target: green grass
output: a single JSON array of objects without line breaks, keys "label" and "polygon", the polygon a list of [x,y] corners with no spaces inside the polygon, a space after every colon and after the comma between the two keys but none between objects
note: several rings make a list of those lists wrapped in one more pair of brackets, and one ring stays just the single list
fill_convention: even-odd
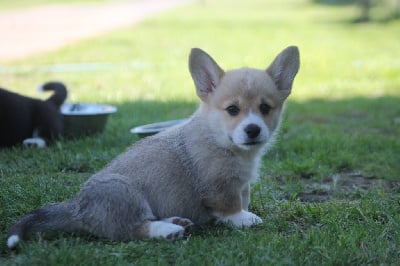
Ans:
[{"label": "green grass", "polygon": [[[0,264],[43,265],[167,265],[171,264],[186,265],[396,265],[400,259],[400,138],[400,56],[398,31],[400,22],[357,24],[347,23],[359,15],[354,7],[318,5],[306,0],[276,1],[251,0],[247,1],[208,0],[205,5],[196,3],[148,20],[135,27],[120,30],[104,36],[64,48],[52,53],[1,65],[1,86],[36,97],[45,97],[35,92],[35,86],[49,79],[60,79],[69,85],[69,101],[109,103],[118,106],[118,112],[111,117],[104,134],[75,141],[63,140],[44,150],[18,148],[0,151]],[[187,58],[191,46],[206,49],[225,69],[246,66],[265,68],[279,51],[291,44],[299,45],[301,55],[301,67],[286,109],[279,140],[264,160],[260,181],[253,189],[251,209],[265,220],[264,224],[251,229],[235,230],[223,226],[198,228],[185,240],[173,242],[154,240],[118,243],[83,235],[74,236],[69,234],[39,235],[21,245],[20,254],[13,254],[5,248],[7,230],[20,216],[43,205],[72,197],[87,178],[137,139],[128,130],[135,125],[185,117],[193,112],[198,104],[187,67]],[[96,69],[76,69],[87,63],[96,63]],[[57,65],[73,67],[60,69]]]}]

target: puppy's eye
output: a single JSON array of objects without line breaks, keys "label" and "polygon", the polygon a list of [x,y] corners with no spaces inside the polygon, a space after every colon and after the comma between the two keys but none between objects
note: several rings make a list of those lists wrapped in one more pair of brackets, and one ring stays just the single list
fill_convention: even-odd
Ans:
[{"label": "puppy's eye", "polygon": [[240,110],[240,108],[239,107],[235,105],[232,105],[228,107],[227,106],[226,110],[229,114],[229,115],[233,116],[237,116],[239,114]]},{"label": "puppy's eye", "polygon": [[268,104],[263,103],[259,106],[260,112],[264,115],[266,115],[270,112],[271,108]]}]

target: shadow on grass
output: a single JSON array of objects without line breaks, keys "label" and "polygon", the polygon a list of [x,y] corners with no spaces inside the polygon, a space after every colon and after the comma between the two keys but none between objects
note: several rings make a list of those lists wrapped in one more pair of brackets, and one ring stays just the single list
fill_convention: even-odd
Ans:
[{"label": "shadow on grass", "polygon": [[[400,179],[400,142],[398,138],[400,134],[400,97],[388,97],[366,98],[361,97],[337,100],[328,100],[318,99],[301,102],[289,101],[284,116],[280,137],[271,154],[265,157],[265,164],[269,165],[267,174],[286,176],[290,179],[299,178],[324,180],[336,174],[349,174],[360,173],[364,176],[390,180]],[[196,109],[199,103],[193,102],[178,102],[138,101],[116,104],[120,110],[111,120],[105,134],[112,142],[117,135],[127,135],[129,140],[123,143],[135,141],[139,138],[128,131],[135,126],[152,123],[189,117]],[[269,164],[273,164],[272,171]]]},{"label": "shadow on grass", "polygon": [[[380,97],[378,98],[354,98],[338,100],[311,100],[302,103],[289,100],[284,116],[281,133],[277,144],[265,159],[268,165],[267,174],[292,178],[329,178],[334,174],[340,173],[363,172],[365,176],[373,176],[386,179],[393,179],[400,178],[400,142],[398,137],[400,133],[400,97]],[[118,107],[117,113],[111,115],[103,133],[74,140],[63,140],[43,150],[31,149],[26,150],[18,149],[0,150],[0,165],[2,169],[2,176],[17,174],[32,173],[49,170],[55,172],[59,171],[87,173],[97,170],[140,138],[134,134],[130,133],[130,129],[140,125],[189,117],[197,108],[198,102],[168,101],[156,101],[144,100],[135,102],[109,103]],[[53,161],[45,163],[51,152],[61,153]],[[44,165],[39,165],[40,161],[44,161]]]},{"label": "shadow on grass", "polygon": [[359,4],[360,1],[358,0],[311,0],[312,3],[317,4],[332,6],[343,6]]},{"label": "shadow on grass", "polygon": [[[354,18],[341,21],[336,21],[340,23],[353,24],[375,23],[382,24],[388,23],[392,21],[400,19],[400,14],[398,8],[391,3],[382,1],[382,2],[354,0],[311,0],[312,3],[315,4],[335,7],[344,6],[354,6],[358,7],[360,15]],[[380,15],[378,17],[373,13],[377,13]],[[379,8],[378,12],[374,11]]]},{"label": "shadow on grass", "polygon": [[370,189],[380,189],[387,192],[400,192],[400,138],[400,97],[360,98],[341,99],[339,100],[312,100],[300,103],[292,101],[288,104],[279,140],[276,146],[265,158],[263,171],[269,181],[265,181],[267,187],[270,181],[281,190],[285,199],[294,199],[304,201],[324,201],[329,200],[337,196],[346,198],[358,195]]},{"label": "shadow on grass", "polygon": [[[265,157],[266,175],[283,176],[287,179],[309,178],[315,178],[320,180],[329,179],[335,174],[342,173],[361,173],[365,176],[394,180],[400,178],[400,142],[398,137],[400,133],[400,97],[381,97],[377,98],[355,98],[336,100],[327,100],[319,99],[302,102],[289,101],[286,109],[278,142],[268,156]],[[137,135],[130,133],[130,129],[140,125],[189,117],[197,108],[198,102],[168,101],[155,101],[145,100],[141,101],[114,103],[107,103],[117,106],[118,112],[111,115],[103,133],[74,140],[63,140],[44,150],[27,150],[15,149],[0,151],[0,163],[4,174],[22,174],[30,169],[40,172],[43,166],[38,167],[37,162],[43,157],[45,161],[50,151],[60,153],[60,158],[48,163],[46,168],[53,167],[51,171],[62,171],[72,173],[89,173],[97,170],[140,138]],[[22,162],[17,159],[21,157],[28,157]]]},{"label": "shadow on grass", "polygon": [[[347,200],[362,190],[376,189],[379,180],[398,183],[400,178],[399,162],[400,158],[400,97],[381,97],[379,98],[355,98],[331,101],[327,100],[313,100],[302,102],[289,101],[284,117],[280,139],[264,160],[264,166],[261,173],[269,179],[262,179],[255,189],[254,197],[257,197],[256,208],[262,208],[271,199],[263,194],[276,195],[282,190],[284,200],[321,201],[328,201],[336,196],[337,190],[331,189],[323,190],[328,184],[331,188],[336,176],[335,187],[345,189],[342,198]],[[19,216],[48,203],[64,200],[73,196],[79,189],[85,179],[98,170],[127,147],[139,139],[128,131],[133,127],[143,124],[189,117],[197,107],[198,103],[177,101],[134,101],[136,102],[110,103],[118,107],[118,112],[110,117],[105,133],[76,140],[63,140],[46,149],[9,149],[0,151],[0,196],[0,205],[2,209],[0,221],[1,237],[1,249],[0,256],[9,257],[9,251],[5,249],[5,238],[8,228]],[[224,237],[232,231],[217,228],[211,234]],[[90,237],[85,237],[77,242],[93,241]]]}]

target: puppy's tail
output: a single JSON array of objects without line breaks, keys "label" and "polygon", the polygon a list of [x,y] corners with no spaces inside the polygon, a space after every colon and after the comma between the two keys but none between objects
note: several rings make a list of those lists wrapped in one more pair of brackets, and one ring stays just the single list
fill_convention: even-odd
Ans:
[{"label": "puppy's tail", "polygon": [[15,248],[20,241],[28,238],[32,234],[36,232],[52,231],[56,231],[73,232],[79,230],[78,225],[74,220],[73,217],[74,204],[70,202],[63,202],[43,207],[45,208],[38,209],[24,216],[15,224],[11,228],[8,234],[7,241],[7,246],[11,249]]},{"label": "puppy's tail", "polygon": [[63,83],[59,82],[47,82],[39,87],[40,90],[43,91],[54,91],[54,94],[50,96],[47,100],[48,101],[52,102],[58,107],[62,105],[65,100],[67,96],[67,91],[66,87]]}]

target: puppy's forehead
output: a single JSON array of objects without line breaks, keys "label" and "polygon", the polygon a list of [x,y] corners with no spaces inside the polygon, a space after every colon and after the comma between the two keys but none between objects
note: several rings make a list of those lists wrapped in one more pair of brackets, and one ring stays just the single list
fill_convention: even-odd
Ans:
[{"label": "puppy's forehead", "polygon": [[274,98],[274,94],[276,94],[276,85],[268,74],[265,70],[254,69],[250,68],[243,68],[227,71],[221,80],[217,90],[215,96],[221,100],[229,98],[242,97],[246,98],[248,100],[252,100],[261,97]]}]

